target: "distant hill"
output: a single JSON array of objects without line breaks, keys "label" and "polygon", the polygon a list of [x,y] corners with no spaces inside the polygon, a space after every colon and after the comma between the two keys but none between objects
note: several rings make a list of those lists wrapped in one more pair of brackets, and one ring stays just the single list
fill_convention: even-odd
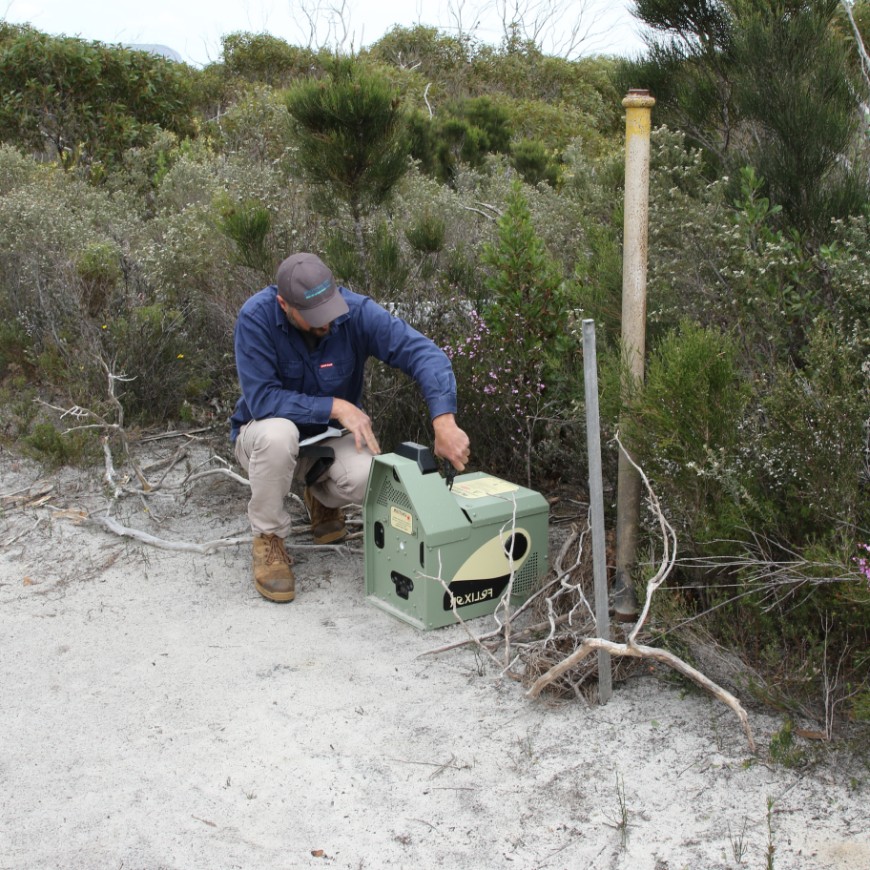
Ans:
[{"label": "distant hill", "polygon": [[127,44],[127,47],[134,50],[143,51],[181,63],[183,59],[179,53],[173,49],[167,46],[159,44]]}]

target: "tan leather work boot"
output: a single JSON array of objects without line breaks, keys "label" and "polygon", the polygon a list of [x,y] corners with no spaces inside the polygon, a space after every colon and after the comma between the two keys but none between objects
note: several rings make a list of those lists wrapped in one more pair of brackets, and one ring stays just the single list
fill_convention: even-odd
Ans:
[{"label": "tan leather work boot", "polygon": [[295,581],[290,558],[285,549],[283,539],[273,534],[255,536],[253,547],[253,570],[255,587],[262,596],[272,601],[281,602],[292,601],[295,597]]},{"label": "tan leather work boot", "polygon": [[303,493],[304,501],[310,517],[311,521],[313,539],[316,544],[325,544],[334,543],[345,538],[347,534],[344,513],[340,508],[329,508],[325,506],[315,497],[310,488],[306,487]]}]

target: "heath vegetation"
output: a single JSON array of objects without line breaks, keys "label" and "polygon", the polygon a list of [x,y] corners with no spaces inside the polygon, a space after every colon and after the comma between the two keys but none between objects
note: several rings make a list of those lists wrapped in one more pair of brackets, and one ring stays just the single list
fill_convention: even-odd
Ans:
[{"label": "heath vegetation", "polygon": [[[597,322],[606,494],[615,493],[616,428],[652,483],[679,541],[679,556],[650,625],[669,644],[703,633],[751,664],[755,697],[825,724],[828,737],[845,723],[870,720],[870,260],[870,2],[637,0],[635,13],[649,28],[648,50],[638,59],[551,57],[515,33],[496,48],[425,27],[397,28],[366,49],[350,53],[294,46],[266,34],[229,34],[220,60],[200,70],[132,50],[0,25],[0,438],[51,463],[87,461],[97,454],[96,434],[73,433],[53,408],[79,406],[110,419],[121,406],[128,429],[189,423],[223,432],[237,389],[231,343],[235,312],[246,297],[271,281],[276,265],[293,250],[318,251],[347,285],[370,294],[434,338],[453,358],[461,393],[461,423],[472,438],[475,466],[546,490],[586,488],[580,321]],[[645,383],[629,396],[619,390],[623,167],[620,101],[628,88],[650,88],[655,98],[650,201],[647,368]],[[368,402],[384,446],[428,438],[424,411],[405,379],[374,365],[368,375]],[[637,569],[638,591],[657,561]]]}]

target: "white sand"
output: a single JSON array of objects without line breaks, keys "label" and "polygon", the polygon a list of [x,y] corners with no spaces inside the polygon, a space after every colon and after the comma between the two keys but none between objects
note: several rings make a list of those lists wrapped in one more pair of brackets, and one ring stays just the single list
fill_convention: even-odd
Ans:
[{"label": "white sand", "polygon": [[[163,550],[75,521],[77,511],[97,516],[109,503],[96,470],[46,476],[31,464],[1,453],[0,560],[0,868],[179,868],[588,868],[658,870],[766,867],[771,845],[775,870],[870,869],[867,764],[823,749],[824,760],[802,769],[772,765],[766,749],[782,718],[749,708],[761,752],[752,757],[734,713],[710,697],[646,675],[618,684],[607,706],[528,700],[523,689],[469,647],[432,657],[421,654],[464,635],[459,625],[423,634],[366,603],[360,550],[297,550],[298,599],[284,606],[265,602],[251,586],[248,544],[199,555]],[[183,503],[177,497],[181,468],[169,476],[177,495],[151,496],[148,514],[135,497],[116,505],[118,520],[168,539],[200,542],[245,533],[245,488],[225,477],[203,480]],[[169,456],[179,445],[167,440],[151,447],[152,457]],[[205,457],[205,447],[191,444],[190,469]],[[471,624],[480,632],[491,626],[486,617]]]}]

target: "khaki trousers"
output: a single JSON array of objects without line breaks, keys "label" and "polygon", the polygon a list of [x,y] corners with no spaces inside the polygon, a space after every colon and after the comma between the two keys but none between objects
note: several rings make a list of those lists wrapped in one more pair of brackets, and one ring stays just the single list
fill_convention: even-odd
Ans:
[{"label": "khaki trousers", "polygon": [[[294,480],[303,480],[313,461],[307,458],[299,459],[299,430],[292,421],[282,418],[268,418],[261,420],[252,420],[241,428],[235,443],[235,457],[247,474],[251,487],[248,515],[254,535],[273,534],[285,539],[291,530],[291,518],[283,502],[291,490]],[[334,449],[335,461],[325,474],[311,487],[312,494],[326,507],[336,508],[363,503],[372,457],[367,448],[357,452],[353,434],[347,434],[341,437],[319,442]]]}]

